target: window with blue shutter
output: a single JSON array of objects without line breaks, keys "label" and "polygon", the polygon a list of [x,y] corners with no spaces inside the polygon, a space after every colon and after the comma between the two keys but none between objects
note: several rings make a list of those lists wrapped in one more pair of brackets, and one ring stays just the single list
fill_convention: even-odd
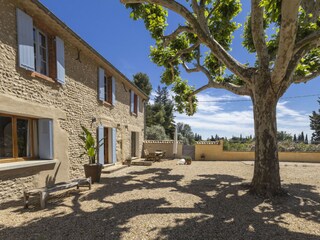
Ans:
[{"label": "window with blue shutter", "polygon": [[116,82],[114,77],[112,77],[112,85],[111,83],[112,87],[112,100],[111,104],[114,105],[116,104]]},{"label": "window with blue shutter", "polygon": [[18,46],[18,58],[19,66],[23,68],[39,74],[32,74],[32,76],[36,76],[41,78],[41,75],[49,76],[50,78],[55,79],[60,83],[65,84],[65,63],[64,44],[63,40],[58,37],[54,38],[53,36],[48,35],[43,31],[34,26],[34,22],[32,18],[27,14],[21,10],[17,8],[17,24]]},{"label": "window with blue shutter", "polygon": [[19,9],[17,9],[17,26],[18,42],[19,66],[28,70],[34,71],[35,69],[35,58],[34,51],[33,22],[32,18],[24,12]]},{"label": "window with blue shutter", "polygon": [[131,89],[130,91],[130,112],[133,113],[134,111],[134,93]]},{"label": "window with blue shutter", "polygon": [[56,37],[56,57],[57,75],[57,81],[62,84],[66,83],[65,82],[65,62],[64,45],[64,41],[58,37]]},{"label": "window with blue shutter", "polygon": [[104,69],[103,69],[99,67],[98,72],[98,81],[99,85],[98,83],[99,96],[99,100],[104,101],[105,99],[105,73]]},{"label": "window with blue shutter", "polygon": [[98,161],[100,164],[104,164],[105,155],[104,154],[104,126],[99,126],[98,129],[98,143],[97,143],[99,147],[98,148]]},{"label": "window with blue shutter", "polygon": [[39,158],[42,159],[53,159],[53,123],[52,119],[39,119],[38,122],[38,134],[39,150],[38,148],[39,154]]},{"label": "window with blue shutter", "polygon": [[137,112],[136,112],[138,115],[140,104],[140,98],[141,97],[137,96]]}]

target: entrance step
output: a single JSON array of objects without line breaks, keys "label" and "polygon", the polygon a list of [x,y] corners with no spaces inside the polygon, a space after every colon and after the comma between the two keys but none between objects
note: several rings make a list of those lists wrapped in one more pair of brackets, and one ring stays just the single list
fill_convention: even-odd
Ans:
[{"label": "entrance step", "polygon": [[114,164],[110,165],[104,166],[104,169],[102,169],[102,173],[112,173],[120,170],[127,167],[126,165]]},{"label": "entrance step", "polygon": [[136,160],[132,160],[131,165],[136,166],[151,166],[153,162],[151,161],[147,161],[144,159],[138,159]]}]

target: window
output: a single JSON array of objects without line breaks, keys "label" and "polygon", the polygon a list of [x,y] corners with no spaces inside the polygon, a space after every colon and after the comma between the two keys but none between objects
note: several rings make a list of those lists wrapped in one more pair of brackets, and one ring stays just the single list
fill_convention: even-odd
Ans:
[{"label": "window", "polygon": [[137,94],[136,95],[134,91],[130,90],[130,99],[131,101],[130,112],[137,115],[138,114],[139,106],[139,96]]},{"label": "window", "polygon": [[37,121],[34,119],[5,115],[0,115],[0,161],[4,159],[29,159],[34,157],[35,153],[34,149],[35,141],[35,136],[38,134],[33,130],[36,130]]},{"label": "window", "polygon": [[[57,36],[52,35],[47,35],[39,29],[37,24],[34,24],[32,17],[20,9],[17,9],[17,24],[18,46],[18,61],[20,67],[31,71],[31,76],[35,76],[52,81],[55,80],[61,84],[65,84],[65,65],[64,42],[62,39]],[[50,34],[50,30],[43,25],[43,23],[38,23],[41,29],[47,29],[46,31]]]},{"label": "window", "polygon": [[116,93],[115,89],[116,87],[115,78],[111,76],[106,74],[104,69],[100,67],[98,69],[98,99],[103,102],[109,103],[109,104],[114,106],[116,102]]},{"label": "window", "polygon": [[108,103],[112,104],[112,77],[104,76],[104,101]]},{"label": "window", "polygon": [[33,29],[34,49],[34,62],[35,70],[40,73],[44,75],[48,75],[48,43],[47,36],[42,32],[38,29],[34,27]]}]

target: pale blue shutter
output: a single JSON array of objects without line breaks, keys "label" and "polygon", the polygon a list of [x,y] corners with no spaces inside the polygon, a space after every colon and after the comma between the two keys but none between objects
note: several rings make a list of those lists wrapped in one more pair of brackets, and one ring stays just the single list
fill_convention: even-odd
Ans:
[{"label": "pale blue shutter", "polygon": [[105,86],[104,81],[105,73],[104,69],[100,68],[99,68],[98,72],[98,76],[99,92],[99,100],[104,101],[105,99],[105,95],[104,97],[105,91]]},{"label": "pale blue shutter", "polygon": [[114,77],[112,77],[112,105],[115,105],[116,101],[116,83],[114,82],[116,82]]},{"label": "pale blue shutter", "polygon": [[56,52],[57,76],[57,81],[62,84],[66,83],[65,82],[65,60],[64,45],[64,41],[58,37],[56,37]]},{"label": "pale blue shutter", "polygon": [[130,112],[133,113],[134,111],[134,93],[131,89],[130,94],[130,102],[131,100],[130,105]]},{"label": "pale blue shutter", "polygon": [[137,96],[137,116],[139,112],[140,102],[139,104],[140,100],[140,98],[141,97]]},{"label": "pale blue shutter", "polygon": [[17,9],[17,27],[18,43],[19,65],[19,66],[28,70],[35,71],[34,49],[33,28],[33,21],[31,17],[19,9]]},{"label": "pale blue shutter", "polygon": [[53,159],[53,121],[50,119],[39,119],[38,122],[38,128],[39,156],[40,159]]},{"label": "pale blue shutter", "polygon": [[111,131],[112,137],[111,135],[112,143],[112,163],[116,163],[117,162],[116,155],[116,128],[112,128],[112,133]]},{"label": "pale blue shutter", "polygon": [[98,143],[97,143],[99,147],[98,148],[98,163],[103,164],[104,164],[104,157],[105,159],[104,152],[104,128],[103,126],[99,126],[98,129]]}]

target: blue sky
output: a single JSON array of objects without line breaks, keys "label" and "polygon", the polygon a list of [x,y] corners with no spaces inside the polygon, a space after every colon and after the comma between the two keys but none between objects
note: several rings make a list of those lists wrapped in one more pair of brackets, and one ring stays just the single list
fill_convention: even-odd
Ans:
[{"label": "blue sky", "polygon": [[[149,48],[155,43],[145,28],[142,21],[134,21],[129,18],[129,11],[117,0],[90,0],[65,1],[59,0],[40,0],[43,4],[80,36],[130,79],[136,72],[143,72],[148,74],[154,89],[159,85],[162,70],[149,60]],[[194,132],[201,134],[205,138],[217,134],[222,137],[227,137],[254,134],[253,124],[252,105],[245,97],[241,97],[224,90],[212,89],[198,94],[199,111],[192,117],[176,113],[176,122],[181,121],[190,125]],[[320,109],[317,102],[318,96],[299,98],[289,98],[295,96],[299,96],[320,94],[320,77],[306,84],[292,85],[278,104],[277,116],[278,120],[278,130],[297,134],[303,131],[310,137],[311,133],[309,126],[309,116],[313,110]],[[248,54],[241,44],[242,27],[235,33],[235,37],[231,52],[232,56],[243,63],[254,63],[254,57]],[[203,75],[182,73],[183,79],[188,79],[191,85],[198,87],[204,85],[207,81]],[[184,22],[175,14],[169,12],[168,27],[168,33],[172,32],[178,24]],[[235,20],[242,24],[250,8],[247,2],[243,7],[243,11]]]}]

